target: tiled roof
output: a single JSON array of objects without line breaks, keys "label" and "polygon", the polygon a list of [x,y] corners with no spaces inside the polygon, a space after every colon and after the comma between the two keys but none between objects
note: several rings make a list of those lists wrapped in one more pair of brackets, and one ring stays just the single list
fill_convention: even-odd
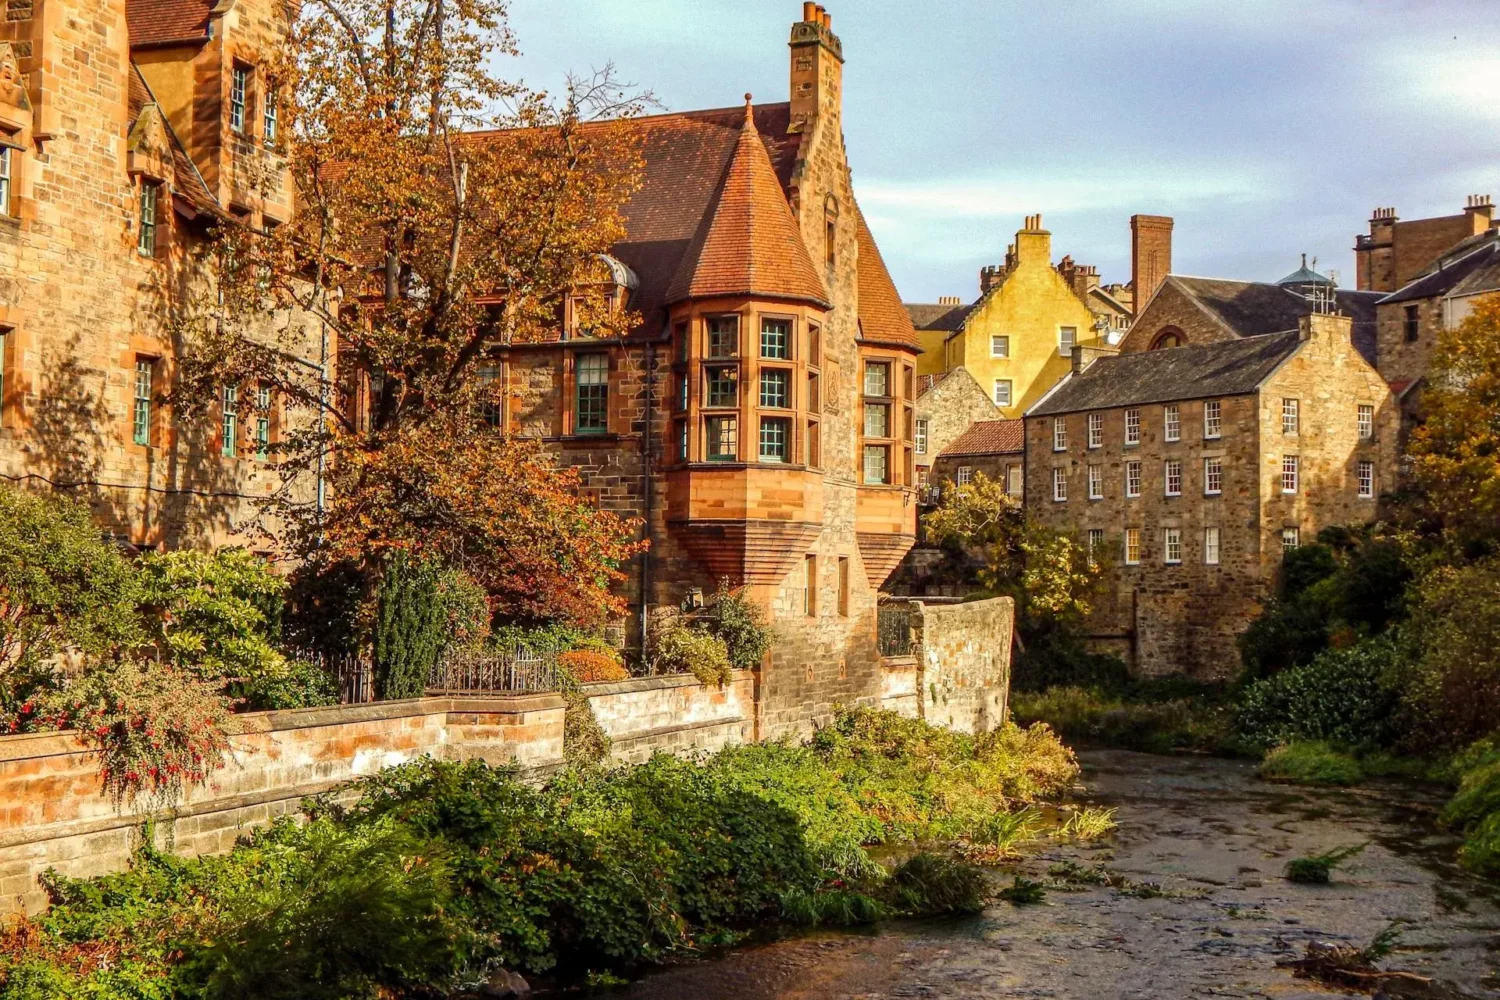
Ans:
[{"label": "tiled roof", "polygon": [[[225,212],[206,184],[200,172],[187,155],[185,149],[167,118],[161,118],[171,144],[174,176],[172,187],[173,200],[188,210],[184,214],[191,218],[201,214],[225,217]],[[128,106],[129,120],[133,124],[147,105],[156,102],[136,64],[132,63],[128,79]]]},{"label": "tiled roof", "polygon": [[[1298,329],[1300,318],[1312,312],[1312,303],[1308,298],[1278,284],[1222,279],[1169,275],[1167,281],[1175,285],[1221,322],[1230,332],[1239,337],[1250,337]],[[1351,338],[1356,349],[1373,365],[1376,354],[1376,334],[1374,304],[1380,297],[1379,293],[1340,289],[1334,293],[1340,312],[1350,316],[1353,322]]]},{"label": "tiled roof", "polygon": [[210,15],[215,5],[214,0],[128,0],[126,12],[130,46],[158,46],[175,42],[187,44],[208,39]]},{"label": "tiled roof", "polygon": [[1293,331],[1162,350],[1115,355],[1101,358],[1081,372],[1070,374],[1025,415],[1031,417],[1134,405],[1245,394],[1251,392],[1299,346],[1299,332]]},{"label": "tiled roof", "polygon": [[855,205],[857,231],[858,258],[857,263],[858,317],[860,336],[863,342],[920,349],[920,344],[910,317],[905,309],[862,213]]},{"label": "tiled roof", "polygon": [[977,421],[942,451],[939,457],[954,458],[958,457],[1022,453],[1024,449],[1024,436],[1023,421],[1019,419]]},{"label": "tiled roof", "polygon": [[1456,292],[1466,294],[1500,288],[1500,229],[1491,229],[1462,242],[1440,257],[1433,267],[1403,287],[1379,300],[1383,304],[1418,300]]},{"label": "tiled roof", "polygon": [[977,303],[957,306],[945,304],[915,303],[906,303],[905,308],[915,329],[953,332],[959,330]]},{"label": "tiled roof", "polygon": [[827,292],[813,264],[766,147],[756,127],[751,106],[747,101],[735,147],[709,209],[705,212],[665,294],[664,305],[687,299],[749,294],[829,304]]},{"label": "tiled roof", "polygon": [[920,375],[915,378],[915,394],[918,399],[947,378],[952,372],[944,372],[940,373]]}]

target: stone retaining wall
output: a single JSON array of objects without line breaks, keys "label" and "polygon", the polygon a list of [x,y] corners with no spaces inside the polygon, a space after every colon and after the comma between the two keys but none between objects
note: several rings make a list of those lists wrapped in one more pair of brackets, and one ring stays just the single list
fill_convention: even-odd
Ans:
[{"label": "stone retaining wall", "polygon": [[731,743],[754,742],[755,676],[751,671],[736,671],[729,684],[722,688],[706,688],[690,675],[641,678],[585,685],[594,714],[613,742],[613,758],[624,763],[641,763],[658,750],[681,752],[693,750],[715,751]]}]

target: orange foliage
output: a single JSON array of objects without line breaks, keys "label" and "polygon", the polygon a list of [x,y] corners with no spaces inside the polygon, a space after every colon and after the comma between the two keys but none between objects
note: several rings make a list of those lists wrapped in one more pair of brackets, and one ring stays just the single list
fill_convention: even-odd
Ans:
[{"label": "orange foliage", "polygon": [[578,683],[609,681],[618,681],[628,679],[629,673],[616,657],[608,654],[591,650],[573,650],[558,655],[558,665],[567,670]]}]

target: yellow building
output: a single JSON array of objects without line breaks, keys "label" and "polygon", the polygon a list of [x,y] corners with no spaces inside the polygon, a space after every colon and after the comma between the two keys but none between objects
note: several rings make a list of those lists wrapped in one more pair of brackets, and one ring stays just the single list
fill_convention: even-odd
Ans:
[{"label": "yellow building", "polygon": [[1007,253],[1004,265],[982,268],[979,299],[966,307],[951,297],[934,304],[907,304],[924,352],[918,359],[917,375],[937,375],[962,367],[968,371],[990,395],[1006,419],[1017,418],[1070,370],[1074,347],[1110,350],[1108,323],[1101,323],[1069,280],[1051,262],[1051,234],[1042,228],[1040,215],[1028,216]]}]

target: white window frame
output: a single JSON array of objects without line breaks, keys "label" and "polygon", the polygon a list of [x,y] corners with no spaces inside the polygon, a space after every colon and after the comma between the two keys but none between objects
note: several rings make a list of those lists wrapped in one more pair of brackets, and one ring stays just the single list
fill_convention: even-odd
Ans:
[{"label": "white window frame", "polygon": [[1010,355],[1010,337],[1007,335],[991,335],[990,342],[990,357],[996,359],[1009,359]]},{"label": "white window frame", "polygon": [[1066,502],[1068,498],[1067,493],[1067,472],[1065,468],[1058,467],[1053,469],[1053,486],[1052,493],[1054,502]]},{"label": "white window frame", "polygon": [[1209,526],[1204,529],[1204,565],[1219,565],[1221,540],[1220,528],[1216,526]]},{"label": "white window frame", "polygon": [[245,134],[247,130],[246,121],[247,100],[249,88],[250,67],[242,65],[231,65],[231,85],[229,115],[230,130],[238,134]]},{"label": "white window frame", "polygon": [[1281,533],[1282,547],[1283,553],[1300,547],[1300,528],[1296,526],[1283,527]]},{"label": "white window frame", "polygon": [[1204,494],[1208,496],[1222,495],[1223,479],[1223,462],[1221,457],[1216,456],[1204,457],[1203,464],[1204,486]]},{"label": "white window frame", "polygon": [[1173,565],[1182,564],[1182,540],[1181,529],[1177,527],[1165,527],[1163,531],[1163,559],[1165,564]]},{"label": "white window frame", "polygon": [[1090,464],[1087,472],[1088,484],[1088,495],[1091,500],[1103,499],[1103,466],[1096,464]]},{"label": "white window frame", "polygon": [[1125,528],[1123,540],[1123,560],[1126,565],[1134,566],[1140,564],[1141,558],[1140,528]]},{"label": "white window frame", "polygon": [[1011,407],[1013,398],[1013,379],[993,379],[992,399],[997,407]]},{"label": "white window frame", "polygon": [[1166,404],[1163,408],[1163,421],[1164,441],[1169,442],[1178,442],[1181,438],[1180,406],[1176,404]]},{"label": "white window frame", "polygon": [[1086,536],[1086,554],[1090,564],[1094,563],[1097,551],[1102,548],[1105,538],[1104,528],[1088,528]]},{"label": "white window frame", "polygon": [[[862,461],[863,483],[870,485],[890,485],[892,480],[891,459],[891,449],[888,445],[866,444],[862,452]],[[871,457],[878,457],[881,465],[880,474],[873,478],[871,474],[872,468]]]},{"label": "white window frame", "polygon": [[1140,408],[1130,408],[1125,411],[1124,418],[1124,446],[1138,446],[1140,442]]},{"label": "white window frame", "polygon": [[1203,435],[1205,440],[1216,440],[1222,437],[1222,403],[1218,400],[1209,400],[1204,403],[1204,424]]},{"label": "white window frame", "polygon": [[1168,497],[1177,497],[1182,495],[1183,476],[1182,461],[1178,459],[1164,460],[1163,470],[1164,495]]},{"label": "white window frame", "polygon": [[1282,459],[1281,476],[1281,492],[1285,495],[1294,495],[1299,492],[1300,482],[1300,466],[1299,455],[1284,455]]},{"label": "white window frame", "polygon": [[273,87],[267,86],[263,101],[262,128],[262,138],[264,146],[275,147],[279,126],[279,98],[278,91]]},{"label": "white window frame", "polygon": [[1067,430],[1066,417],[1060,416],[1053,418],[1053,452],[1063,452],[1067,450]]},{"label": "white window frame", "polygon": [[1142,463],[1138,460],[1125,462],[1125,494],[1127,498],[1137,498],[1141,495]]},{"label": "white window frame", "polygon": [[1374,462],[1369,460],[1360,460],[1357,465],[1358,496],[1363,499],[1370,499],[1374,497]]},{"label": "white window frame", "polygon": [[158,219],[161,185],[154,181],[142,179],[140,183],[138,210],[137,252],[143,257],[156,257]]},{"label": "white window frame", "polygon": [[959,486],[968,485],[972,480],[973,472],[973,468],[969,466],[959,466],[957,470],[956,481]]},{"label": "white window frame", "polygon": [[914,424],[914,449],[916,454],[921,455],[927,454],[929,426],[929,418],[916,418]]},{"label": "white window frame", "polygon": [[1020,496],[1024,492],[1023,469],[1022,464],[1013,464],[1007,467],[1007,494],[1014,496]]},{"label": "white window frame", "polygon": [[[137,357],[135,364],[135,373],[132,398],[132,440],[134,444],[149,447],[152,443],[152,400],[155,378],[155,359],[141,357]],[[0,346],[3,346],[4,338],[0,335]]]},{"label": "white window frame", "polygon": [[1093,449],[1102,447],[1103,441],[1103,415],[1099,413],[1088,413],[1087,431],[1088,439],[1087,444],[1088,448]]},{"label": "white window frame", "polygon": [[1069,326],[1058,326],[1058,352],[1060,357],[1071,358],[1074,350],[1077,345],[1077,327]]},{"label": "white window frame", "polygon": [[1282,434],[1288,436],[1295,436],[1300,434],[1300,398],[1282,398]]},{"label": "white window frame", "polygon": [[10,217],[14,214],[11,209],[11,203],[14,193],[15,156],[13,156],[14,147],[7,142],[4,134],[0,132],[0,216]]},{"label": "white window frame", "polygon": [[1362,440],[1371,440],[1374,435],[1374,406],[1369,404],[1359,404],[1357,408],[1357,427],[1358,437]]}]

